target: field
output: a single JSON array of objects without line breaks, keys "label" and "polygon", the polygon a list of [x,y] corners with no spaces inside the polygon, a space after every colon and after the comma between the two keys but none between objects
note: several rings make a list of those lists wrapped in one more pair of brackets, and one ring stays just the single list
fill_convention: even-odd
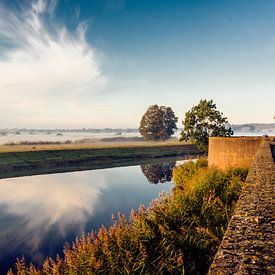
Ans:
[{"label": "field", "polygon": [[19,176],[46,173],[63,172],[68,171],[101,168],[119,166],[139,161],[166,157],[186,156],[184,157],[199,155],[200,153],[195,146],[187,143],[181,143],[174,140],[170,140],[165,142],[106,142],[87,144],[54,144],[32,145],[0,145],[0,178],[15,176]]},{"label": "field", "polygon": [[37,142],[30,142],[24,141],[20,143],[14,143],[0,144],[0,153],[11,152],[34,151],[57,150],[63,150],[86,149],[95,149],[124,147],[144,147],[144,146],[148,147],[153,146],[153,147],[158,146],[175,145],[190,144],[188,143],[180,142],[176,139],[171,138],[171,139],[164,141],[143,141],[142,139],[134,138],[106,138],[104,139],[87,139],[87,141],[83,140],[79,140],[78,142],[43,142],[45,141]]}]

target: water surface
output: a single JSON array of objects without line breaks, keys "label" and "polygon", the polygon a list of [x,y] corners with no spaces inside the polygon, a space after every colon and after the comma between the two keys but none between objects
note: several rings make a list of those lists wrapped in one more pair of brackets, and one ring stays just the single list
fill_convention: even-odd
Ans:
[{"label": "water surface", "polygon": [[120,212],[128,216],[132,208],[137,210],[141,203],[148,207],[152,199],[158,198],[161,191],[170,191],[172,186],[171,175],[175,162],[169,163],[150,164],[139,166],[124,167],[85,171],[4,179],[0,180],[0,274],[5,273],[8,267],[14,265],[16,257],[24,255],[27,260],[39,265],[47,255],[54,257],[57,253],[62,254],[63,246],[65,241],[72,242],[84,232],[89,232],[93,229],[97,230],[103,223],[107,227],[111,222],[111,214]]}]

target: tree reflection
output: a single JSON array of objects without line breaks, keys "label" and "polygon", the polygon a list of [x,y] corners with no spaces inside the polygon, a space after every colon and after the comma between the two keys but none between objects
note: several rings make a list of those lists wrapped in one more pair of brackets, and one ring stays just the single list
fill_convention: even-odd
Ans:
[{"label": "tree reflection", "polygon": [[171,181],[172,177],[172,173],[173,169],[175,166],[176,162],[168,162],[170,163],[152,164],[142,165],[140,166],[143,173],[146,177],[149,182],[154,184],[163,183]]}]

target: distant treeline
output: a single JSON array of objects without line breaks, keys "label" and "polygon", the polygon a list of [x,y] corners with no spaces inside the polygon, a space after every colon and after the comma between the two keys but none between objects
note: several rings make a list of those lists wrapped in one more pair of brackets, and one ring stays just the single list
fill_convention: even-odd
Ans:
[{"label": "distant treeline", "polygon": [[138,132],[138,129],[134,128],[86,128],[66,129],[42,129],[38,129],[18,128],[14,128],[8,129],[10,128],[6,128],[4,129],[0,129],[0,133],[16,133],[20,132],[22,133],[26,133],[26,132],[31,134],[34,133],[46,133],[51,134],[49,133],[63,132],[61,133],[68,132],[68,133],[72,132],[77,133],[75,132],[84,133],[133,133]]},{"label": "distant treeline", "polygon": [[232,124],[231,127],[232,128],[234,132],[274,132],[275,130],[275,123],[249,123],[245,124]]},{"label": "distant treeline", "polygon": [[[39,129],[17,128],[6,128],[4,129],[0,129],[0,134],[3,133],[7,134],[12,133],[48,133],[46,134],[56,133],[110,133],[119,134],[124,133],[138,133],[138,129],[136,128],[87,128],[65,129],[60,128],[52,129]],[[248,123],[246,124],[231,124],[231,128],[236,132],[261,132],[266,131],[268,132],[275,131],[275,123]],[[182,127],[177,130],[182,131]]]}]

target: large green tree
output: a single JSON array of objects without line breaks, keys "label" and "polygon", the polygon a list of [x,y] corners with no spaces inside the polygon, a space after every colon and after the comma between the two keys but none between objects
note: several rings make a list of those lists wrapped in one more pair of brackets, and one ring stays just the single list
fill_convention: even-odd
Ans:
[{"label": "large green tree", "polygon": [[145,140],[163,140],[167,139],[174,134],[175,130],[177,130],[177,126],[176,124],[178,120],[173,111],[170,107],[154,105],[150,105],[142,118],[140,124],[139,131]]},{"label": "large green tree", "polygon": [[183,126],[184,128],[181,134],[180,140],[190,141],[195,144],[196,144],[198,148],[202,150],[207,151],[208,145],[208,141],[210,136],[229,136],[233,135],[233,132],[229,126],[227,119],[227,117],[224,117],[222,112],[219,112],[216,107],[216,103],[215,105],[212,100],[207,101],[206,99],[204,100],[200,100],[199,104],[195,106],[189,111],[185,114],[185,118],[183,122]]}]

